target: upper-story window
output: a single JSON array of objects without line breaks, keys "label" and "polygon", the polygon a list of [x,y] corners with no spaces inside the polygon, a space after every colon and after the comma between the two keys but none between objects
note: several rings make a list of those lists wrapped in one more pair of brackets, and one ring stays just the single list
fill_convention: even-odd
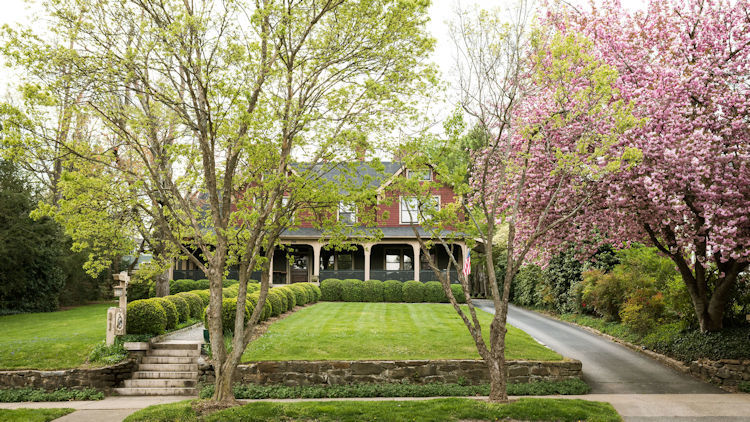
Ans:
[{"label": "upper-story window", "polygon": [[412,171],[407,169],[406,173],[407,179],[417,179],[427,181],[432,181],[432,176],[431,169],[419,170]]},{"label": "upper-story window", "polygon": [[338,212],[338,217],[339,221],[343,223],[348,225],[352,225],[356,223],[356,207],[354,204],[348,203],[342,201],[339,205]]},{"label": "upper-story window", "polygon": [[[420,214],[420,203],[417,197],[400,197],[400,224],[407,224],[419,222]],[[424,210],[428,207],[432,207],[436,210],[440,209],[440,196],[431,196],[432,200],[430,204],[422,203],[421,205],[421,209]]]}]

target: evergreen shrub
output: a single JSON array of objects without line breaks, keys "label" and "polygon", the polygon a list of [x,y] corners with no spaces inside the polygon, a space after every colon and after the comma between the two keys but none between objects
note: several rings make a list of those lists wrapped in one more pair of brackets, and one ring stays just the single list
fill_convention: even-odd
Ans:
[{"label": "evergreen shrub", "polygon": [[346,279],[341,282],[342,289],[342,293],[341,297],[342,301],[347,302],[362,302],[364,298],[363,295],[363,283],[361,280],[351,279]]},{"label": "evergreen shrub", "polygon": [[130,302],[127,307],[127,312],[126,316],[127,320],[126,325],[128,334],[144,334],[157,335],[161,334],[165,331],[167,322],[166,312],[159,302],[153,299],[144,299]]},{"label": "evergreen shrub", "polygon": [[342,301],[342,281],[338,279],[326,279],[321,282],[320,288],[321,292],[321,300],[326,301]]},{"label": "evergreen shrub", "polygon": [[310,299],[309,294],[306,288],[299,283],[295,283],[288,286],[294,293],[296,297],[296,303],[301,306],[309,303]]},{"label": "evergreen shrub", "polygon": [[362,286],[363,300],[365,302],[384,302],[384,289],[383,282],[376,280],[368,280],[363,282]]},{"label": "evergreen shrub", "polygon": [[404,302],[413,303],[419,303],[425,301],[425,287],[421,282],[413,280],[405,282],[402,287],[403,297]]},{"label": "evergreen shrub", "polygon": [[202,314],[203,306],[203,301],[200,296],[193,293],[187,292],[183,292],[175,295],[182,298],[187,302],[189,309],[189,318],[194,319],[200,319]]},{"label": "evergreen shrub", "polygon": [[286,296],[288,304],[287,306],[288,310],[291,310],[297,305],[296,300],[296,296],[292,290],[286,286],[280,286],[282,287],[277,287],[273,289],[277,290]]},{"label": "evergreen shrub", "polygon": [[462,286],[459,284],[451,284],[451,290],[458,304],[459,303],[466,303],[466,300]]},{"label": "evergreen shrub", "polygon": [[[167,300],[162,297],[158,297],[150,299],[155,301],[161,305],[165,312],[166,316],[166,324],[165,329],[170,330],[175,329],[179,321],[179,317],[177,308],[171,301]],[[127,327],[129,332],[129,327]]]},{"label": "evergreen shrub", "polygon": [[205,289],[207,290],[193,290],[189,292],[195,294],[200,297],[201,300],[203,304],[203,308],[204,308],[209,305],[210,299],[210,294],[209,290]]},{"label": "evergreen shrub", "polygon": [[441,282],[437,281],[430,281],[424,284],[424,296],[426,302],[437,303],[446,303],[449,301],[443,290]]},{"label": "evergreen shrub", "polygon": [[178,322],[186,322],[190,317],[190,309],[188,304],[186,300],[180,296],[174,295],[170,295],[163,298],[170,301],[176,306],[178,313]]},{"label": "evergreen shrub", "polygon": [[383,293],[385,302],[403,302],[403,297],[402,288],[403,282],[396,280],[387,280],[383,282]]}]

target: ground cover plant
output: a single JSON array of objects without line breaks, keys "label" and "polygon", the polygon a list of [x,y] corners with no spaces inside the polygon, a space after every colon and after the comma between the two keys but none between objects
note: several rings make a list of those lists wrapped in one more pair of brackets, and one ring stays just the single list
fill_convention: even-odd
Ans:
[{"label": "ground cover plant", "polygon": [[107,308],[115,305],[106,303],[78,307],[68,310],[55,312],[11,315],[0,317],[0,330],[3,334],[0,338],[0,368],[5,369],[60,369],[77,367],[84,363],[92,350],[105,336],[105,324]]},{"label": "ground cover plant", "polygon": [[62,388],[51,391],[39,388],[15,388],[11,389],[0,389],[0,402],[36,402],[59,401],[84,400],[101,400],[105,397],[102,392],[92,388],[74,389]]},{"label": "ground cover plant", "polygon": [[45,422],[54,420],[71,413],[75,411],[75,409],[69,408],[51,408],[47,409],[0,409],[0,421],[7,422]]},{"label": "ground cover plant", "polygon": [[[430,383],[424,384],[402,383],[369,383],[359,384],[308,386],[263,385],[251,384],[234,384],[234,396],[238,399],[278,399],[301,398],[341,398],[364,397],[434,397],[485,396],[489,395],[490,388],[489,384],[469,385],[454,383]],[[508,395],[577,395],[589,393],[590,388],[586,383],[578,379],[551,382],[543,381],[528,383],[513,383],[508,385]],[[200,392],[200,398],[208,398],[213,395],[214,385],[207,385]]]},{"label": "ground cover plant", "polygon": [[620,417],[611,405],[607,403],[579,400],[526,398],[507,404],[495,404],[472,399],[448,398],[444,399],[410,401],[304,402],[285,403],[257,402],[220,411],[202,418],[198,417],[191,407],[191,400],[164,405],[152,406],[134,413],[124,420],[128,422],[189,421],[277,421],[302,420],[354,422],[365,421],[458,421],[462,420],[485,421],[494,421],[507,418],[519,420],[590,421],[622,421]]},{"label": "ground cover plant", "polygon": [[[243,361],[282,360],[447,359],[475,359],[480,358],[472,340],[455,311],[446,304],[367,303],[322,302],[313,306],[302,309],[286,318],[271,325],[265,334],[250,344],[243,356]],[[561,360],[562,356],[542,346],[525,333],[513,327],[509,327],[506,353],[507,359],[548,360]],[[483,310],[476,312],[484,327],[488,327],[492,316]]]}]

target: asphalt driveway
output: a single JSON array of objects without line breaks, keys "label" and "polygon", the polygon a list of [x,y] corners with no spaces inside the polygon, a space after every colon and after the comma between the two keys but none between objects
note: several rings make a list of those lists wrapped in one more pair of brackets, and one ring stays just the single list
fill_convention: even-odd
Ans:
[{"label": "asphalt driveway", "polygon": [[[669,368],[644,355],[573,325],[547,317],[541,314],[510,305],[508,323],[524,331],[543,344],[566,357],[573,358],[581,361],[583,366],[583,378],[591,386],[593,394],[711,394],[724,393],[721,389]],[[495,313],[490,301],[476,300],[480,308]]]}]

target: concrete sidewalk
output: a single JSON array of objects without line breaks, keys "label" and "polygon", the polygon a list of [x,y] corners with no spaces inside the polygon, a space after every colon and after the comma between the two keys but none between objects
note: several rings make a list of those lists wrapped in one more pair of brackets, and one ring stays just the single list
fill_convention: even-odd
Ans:
[{"label": "concrete sidewalk", "polygon": [[[707,422],[711,421],[750,422],[750,394],[591,394],[578,396],[544,396],[538,398],[557,398],[609,402],[627,422],[654,422],[658,421],[681,422]],[[109,397],[100,401],[0,403],[0,408],[8,409],[21,408],[73,408],[78,410],[57,421],[121,421],[133,412],[152,405],[170,403],[195,398],[183,396],[166,396],[164,397]],[[435,399],[440,397],[431,398],[370,398],[328,399],[240,400],[244,403],[259,401],[285,402],[308,401],[383,401],[394,400],[403,401]],[[487,397],[475,397],[480,400]]]}]

